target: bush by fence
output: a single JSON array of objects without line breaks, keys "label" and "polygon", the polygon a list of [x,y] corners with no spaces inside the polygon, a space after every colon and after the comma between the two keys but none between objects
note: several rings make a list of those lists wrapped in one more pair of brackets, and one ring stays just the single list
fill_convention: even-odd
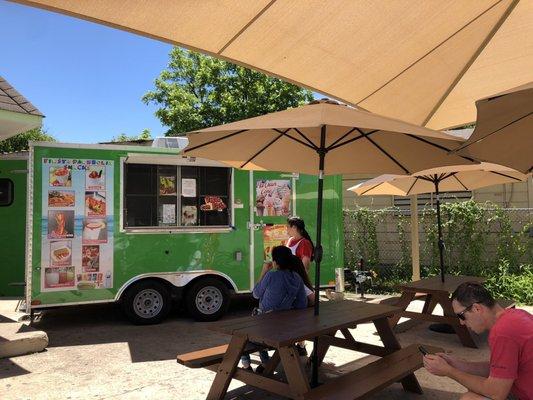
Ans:
[{"label": "bush by fence", "polygon": [[[533,304],[533,236],[532,209],[504,209],[490,203],[477,203],[473,201],[455,203],[447,203],[442,205],[443,234],[445,243],[445,263],[447,273],[487,277],[488,286],[496,296],[512,298],[522,303]],[[345,211],[345,264],[353,268],[361,257],[379,275],[374,281],[374,290],[381,292],[392,292],[396,284],[410,280],[412,275],[411,258],[411,222],[409,213],[396,208],[377,210],[358,208]],[[436,213],[432,207],[424,207],[419,212],[420,263],[422,276],[436,275],[439,270]]]}]

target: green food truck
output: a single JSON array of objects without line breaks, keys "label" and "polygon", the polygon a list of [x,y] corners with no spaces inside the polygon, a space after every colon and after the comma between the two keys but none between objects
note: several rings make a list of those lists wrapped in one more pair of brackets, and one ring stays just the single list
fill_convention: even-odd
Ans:
[{"label": "green food truck", "polygon": [[[287,240],[286,218],[295,214],[305,220],[313,238],[316,215],[316,177],[278,172],[253,172],[233,169],[214,161],[182,156],[179,150],[186,145],[180,137],[177,148],[169,148],[167,139],[153,141],[168,147],[102,144],[94,145],[47,143],[32,143],[27,153],[0,155],[0,238],[3,244],[0,273],[0,295],[21,295],[25,287],[26,311],[61,306],[110,302],[120,302],[126,315],[135,323],[145,324],[159,322],[167,315],[173,304],[183,302],[189,313],[198,321],[216,320],[226,311],[232,294],[250,292],[272,247]],[[334,285],[334,270],[343,264],[342,184],[339,176],[325,179],[325,191],[323,239],[325,252],[322,267],[322,285]]]}]

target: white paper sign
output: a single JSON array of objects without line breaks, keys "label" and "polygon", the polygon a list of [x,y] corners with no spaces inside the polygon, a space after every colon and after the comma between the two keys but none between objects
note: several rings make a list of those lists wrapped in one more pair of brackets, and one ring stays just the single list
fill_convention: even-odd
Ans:
[{"label": "white paper sign", "polygon": [[175,224],[176,222],[176,205],[174,204],[163,204],[163,211],[162,215],[164,224]]},{"label": "white paper sign", "polygon": [[196,179],[184,179],[186,178],[182,179],[182,196],[185,197],[196,197]]}]

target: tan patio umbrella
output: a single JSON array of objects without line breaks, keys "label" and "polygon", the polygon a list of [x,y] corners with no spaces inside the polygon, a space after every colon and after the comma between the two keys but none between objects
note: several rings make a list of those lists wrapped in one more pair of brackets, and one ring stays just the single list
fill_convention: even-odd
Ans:
[{"label": "tan patio umbrella", "polygon": [[474,122],[476,117],[475,100],[533,81],[533,0],[483,0],[469,1],[451,0],[429,1],[407,0],[382,1],[328,0],[221,0],[217,1],[165,0],[14,0],[20,3],[53,11],[103,24],[195,50],[249,67],[377,113],[435,129],[442,129]]},{"label": "tan patio umbrella", "polygon": [[470,156],[480,160],[496,162],[526,173],[533,171],[533,82],[475,102],[478,112],[476,127],[470,138],[456,150],[460,154]]},{"label": "tan patio umbrella", "polygon": [[[299,107],[197,131],[188,134],[189,146],[183,151],[188,155],[217,160],[239,168],[297,172],[318,175],[317,232],[315,254],[315,315],[319,315],[320,266],[322,257],[321,234],[322,218],[323,178],[325,174],[364,172],[377,174],[387,172],[408,174],[420,169],[438,165],[449,165],[466,160],[448,153],[449,148],[457,145],[458,138],[400,121],[376,115],[368,112],[327,101],[322,101]],[[318,357],[314,351],[312,382],[316,384],[318,375]],[[318,341],[315,337],[315,351]]]},{"label": "tan patio umbrella", "polygon": [[418,172],[409,176],[395,175],[382,175],[354,186],[348,189],[359,195],[389,195],[406,196],[424,193],[435,193],[436,197],[438,232],[438,242],[440,261],[441,280],[444,282],[445,267],[444,262],[444,243],[442,235],[442,230],[439,193],[443,191],[455,191],[472,190],[492,185],[524,181],[527,176],[513,169],[495,164],[483,163],[477,165],[458,165],[434,168]]}]

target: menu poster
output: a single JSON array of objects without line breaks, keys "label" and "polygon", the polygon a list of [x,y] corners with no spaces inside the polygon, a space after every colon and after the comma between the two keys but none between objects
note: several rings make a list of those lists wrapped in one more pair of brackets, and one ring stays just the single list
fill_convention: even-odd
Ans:
[{"label": "menu poster", "polygon": [[283,216],[288,217],[291,212],[291,204],[292,192],[290,180],[258,180],[256,183],[256,216]]},{"label": "menu poster", "polygon": [[41,266],[41,292],[73,290],[83,291],[113,288],[113,232],[114,226],[113,203],[113,184],[114,162],[109,160],[42,158],[42,203]]},{"label": "menu poster", "polygon": [[263,258],[266,263],[272,261],[271,254],[273,247],[278,246],[282,246],[286,244],[289,238],[287,231],[287,226],[279,224],[278,225],[266,226],[263,229],[263,247],[264,253]]},{"label": "menu poster", "polygon": [[182,215],[181,222],[183,226],[193,226],[197,225],[198,221],[197,214],[198,214],[196,206],[192,206],[188,205],[190,206],[182,206]]},{"label": "menu poster", "polygon": [[182,196],[185,197],[193,198],[197,196],[196,191],[196,179],[183,178],[181,182],[182,182]]},{"label": "menu poster", "polygon": [[160,176],[159,179],[159,194],[162,195],[176,195],[177,193],[176,182],[176,177],[174,176]]},{"label": "menu poster", "polygon": [[176,204],[163,204],[162,207],[162,220],[163,224],[175,224],[176,222]]}]

